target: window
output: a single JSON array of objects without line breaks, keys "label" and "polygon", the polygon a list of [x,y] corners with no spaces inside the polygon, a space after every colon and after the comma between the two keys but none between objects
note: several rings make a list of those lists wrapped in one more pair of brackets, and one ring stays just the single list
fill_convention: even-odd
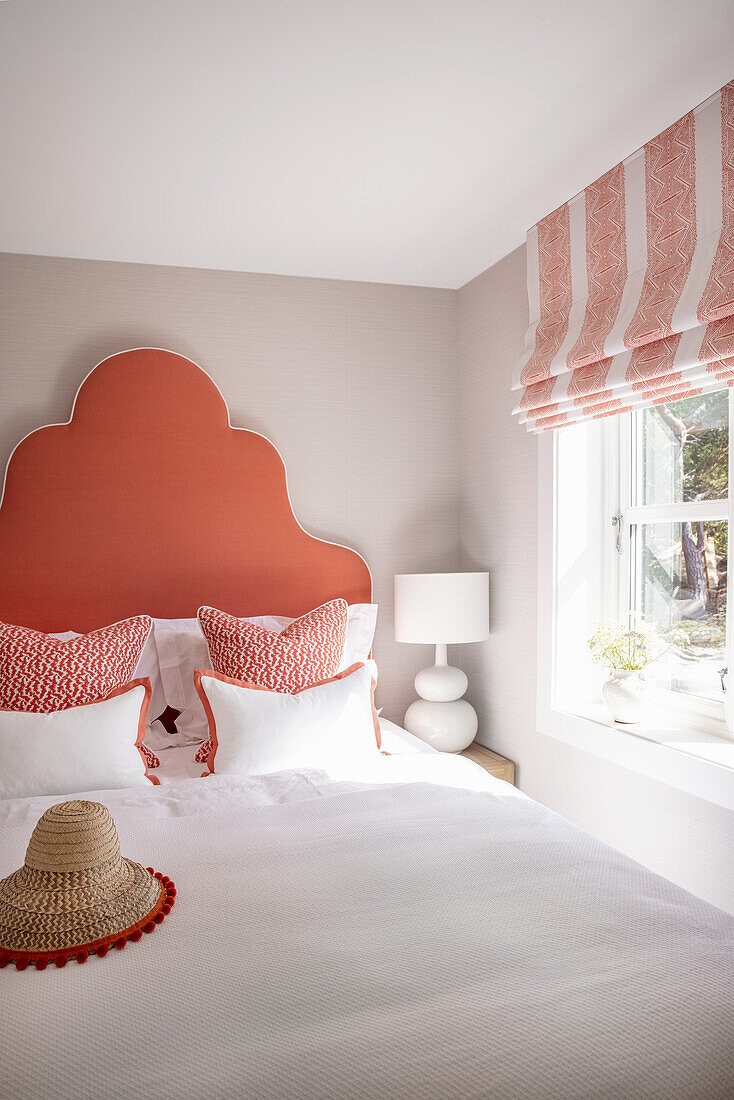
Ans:
[{"label": "window", "polygon": [[658,655],[648,669],[647,678],[664,691],[675,692],[689,708],[722,717],[727,665],[727,617],[729,437],[730,395],[727,389],[634,412],[619,419],[619,426],[607,430],[611,461],[620,468],[616,535],[619,546],[616,565],[620,576],[611,582],[619,594],[619,619],[646,630]]},{"label": "window", "polygon": [[655,692],[655,704],[730,737],[726,701],[731,633],[727,603],[730,453],[730,391],[725,389],[602,420],[584,423],[553,433],[553,461],[552,574],[546,582],[552,589],[552,696],[561,709],[577,713],[580,704],[598,702],[600,683],[609,673],[590,664],[586,644],[597,622],[614,621],[645,631],[655,657],[645,673]]},{"label": "window", "polygon": [[[723,390],[628,414],[579,423],[538,438],[538,600],[537,719],[540,732],[734,811],[734,693],[723,690],[721,670],[732,667],[733,630],[727,604],[728,542],[732,461],[729,447],[732,392]],[[609,672],[591,662],[587,641],[602,620],[642,625],[655,642],[660,656],[646,669],[648,713],[638,727],[614,724],[601,700],[600,689]]]}]

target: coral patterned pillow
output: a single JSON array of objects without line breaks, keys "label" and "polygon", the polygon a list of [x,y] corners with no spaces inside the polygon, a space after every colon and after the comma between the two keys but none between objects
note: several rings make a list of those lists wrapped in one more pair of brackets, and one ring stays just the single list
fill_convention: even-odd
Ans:
[{"label": "coral patterned pillow", "polygon": [[160,760],[154,752],[145,744],[140,744],[138,747],[144,758],[148,769],[154,769],[160,767]]},{"label": "coral patterned pillow", "polygon": [[338,669],[345,643],[348,612],[347,600],[338,599],[323,605],[289,624],[280,633],[269,630],[210,607],[201,607],[197,614],[207,643],[213,671],[278,692],[294,694],[314,683],[332,677]]},{"label": "coral patterned pillow", "polygon": [[95,702],[106,697],[132,679],[152,626],[152,620],[147,616],[137,616],[66,641],[61,641],[43,633],[23,627],[0,622],[0,708],[17,711],[52,712]]},{"label": "coral patterned pillow", "polygon": [[[336,599],[291,622],[281,633],[268,630],[213,608],[204,606],[199,609],[198,618],[208,646],[212,669],[220,674],[281,693],[295,694],[313,684],[334,676],[339,667],[346,639],[348,605],[345,599]],[[206,760],[211,747],[208,741],[196,753],[196,760]]]}]

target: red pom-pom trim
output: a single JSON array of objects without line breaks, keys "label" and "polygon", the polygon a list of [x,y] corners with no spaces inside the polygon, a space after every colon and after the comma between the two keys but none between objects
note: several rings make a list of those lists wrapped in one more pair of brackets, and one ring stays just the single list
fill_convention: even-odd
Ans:
[{"label": "red pom-pom trim", "polygon": [[139,941],[144,933],[152,933],[171,911],[176,895],[175,885],[169,878],[151,868],[145,869],[161,883],[160,895],[154,908],[137,924],[112,935],[82,946],[77,946],[58,952],[19,952],[11,951],[0,946],[0,970],[13,963],[20,972],[31,966],[40,971],[45,969],[51,961],[58,968],[63,968],[70,959],[75,959],[79,963],[85,963],[92,953],[103,959],[112,947],[118,950],[124,949],[128,941],[135,942]]}]

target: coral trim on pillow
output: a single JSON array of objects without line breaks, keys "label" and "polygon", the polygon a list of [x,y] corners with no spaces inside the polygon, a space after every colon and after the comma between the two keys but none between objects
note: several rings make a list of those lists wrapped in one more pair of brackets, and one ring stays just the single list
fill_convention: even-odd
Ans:
[{"label": "coral trim on pillow", "polygon": [[143,743],[147,730],[147,717],[152,694],[152,685],[149,677],[142,677],[131,681],[112,692],[102,700],[95,700],[91,702],[105,701],[123,694],[138,686],[142,686],[146,689],[139,716],[137,736],[135,746],[138,750],[145,766],[146,776],[153,785],[160,785],[160,780],[157,776],[149,775],[149,769],[160,767],[160,759]]},{"label": "coral trim on pillow", "polygon": [[119,687],[129,682],[134,674],[152,627],[152,620],[147,616],[136,616],[64,642],[32,629],[0,622],[0,707],[10,710],[46,713],[91,703],[107,697]]},{"label": "coral trim on pillow", "polygon": [[[264,691],[271,690],[258,684],[248,683],[212,670],[203,670],[197,669],[194,674],[194,684],[201,700],[207,717],[209,729],[209,738],[199,749],[195,758],[197,762],[206,764],[210,770],[202,776],[214,773],[214,763],[218,745],[214,715],[204,687],[201,682],[203,677],[208,677],[233,686]],[[284,694],[299,694],[303,691],[337,681],[352,675],[357,669],[364,667],[365,662],[357,662],[349,668],[321,681],[306,686],[298,691]],[[381,750],[381,732],[378,715],[374,701],[376,682],[373,675],[371,683],[371,705],[377,749]],[[207,753],[203,755],[205,748]]]},{"label": "coral trim on pillow", "polygon": [[[138,725],[138,732],[135,745],[139,752],[145,766],[146,776],[153,785],[160,785],[160,778],[149,774],[149,768],[159,767],[160,761],[143,743],[147,730],[147,718],[152,692],[151,678],[144,677],[133,680],[112,692],[104,700],[114,698],[138,686],[143,686],[145,690],[144,698],[141,707]],[[151,763],[149,759],[150,755],[156,763]]]}]

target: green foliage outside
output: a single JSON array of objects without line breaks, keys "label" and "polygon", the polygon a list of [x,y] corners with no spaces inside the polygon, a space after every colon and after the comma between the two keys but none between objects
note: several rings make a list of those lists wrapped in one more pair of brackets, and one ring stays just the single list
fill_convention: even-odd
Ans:
[{"label": "green foliage outside", "polygon": [[728,388],[702,397],[687,398],[667,405],[671,412],[688,426],[688,434],[684,450],[684,500],[707,499],[726,499],[728,495],[728,411],[729,395]]},{"label": "green foliage outside", "polygon": [[661,631],[659,636],[670,644],[692,655],[707,656],[724,648],[726,636],[726,615],[723,611],[711,615],[702,620],[684,619]]},{"label": "green foliage outside", "polygon": [[[663,408],[651,408],[642,413],[642,443],[644,503],[689,502],[699,500],[726,500],[728,496],[729,391],[724,389],[704,396],[686,398],[666,405],[667,412],[684,427],[681,436]],[[724,521],[709,521],[704,528],[706,538],[713,538],[719,585],[706,615],[695,618],[682,618],[670,625],[663,623],[648,623],[656,632],[660,640],[688,659],[706,658],[722,651],[726,640],[726,582],[728,547],[728,524]],[[672,561],[669,554],[663,563],[646,547],[643,564],[645,583],[673,598],[675,591],[689,587],[682,554],[676,555],[677,567],[671,572]],[[678,535],[672,537],[682,537],[681,526],[675,525]]]}]

